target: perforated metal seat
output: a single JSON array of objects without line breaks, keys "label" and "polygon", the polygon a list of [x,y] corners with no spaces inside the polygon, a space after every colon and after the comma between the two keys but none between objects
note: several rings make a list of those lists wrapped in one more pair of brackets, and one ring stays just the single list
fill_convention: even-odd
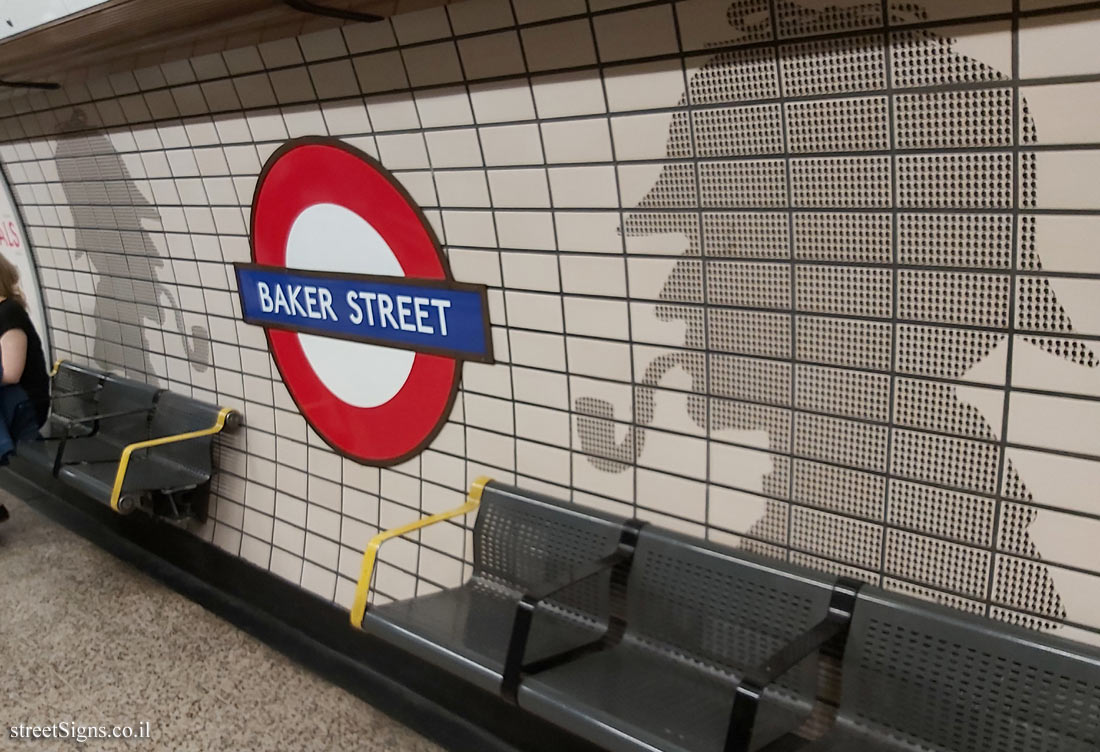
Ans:
[{"label": "perforated metal seat", "polygon": [[[728,728],[736,681],[730,675],[705,671],[698,666],[628,642],[612,650],[600,652],[553,670],[544,684],[538,675],[527,680],[538,694],[537,699],[520,691],[521,706],[559,725],[575,731],[612,750],[659,750],[673,752],[722,751]],[[756,719],[756,737],[769,741],[797,727],[811,707],[770,702]]]},{"label": "perforated metal seat", "polygon": [[[66,440],[62,449],[62,465],[70,465],[86,462],[118,461],[125,446],[145,437],[148,432],[154,404],[162,390],[158,387],[137,382],[110,374],[103,383],[95,412],[82,418],[83,424],[92,435],[72,437]],[[95,420],[93,416],[105,416]]]},{"label": "perforated metal seat", "polygon": [[[216,424],[222,411],[218,406],[202,402],[171,392],[161,392],[145,436],[131,440],[153,439],[202,431]],[[167,444],[141,451],[146,456],[168,466],[172,465],[208,479],[213,471],[213,436],[207,436],[202,438]],[[160,488],[170,488],[174,486],[164,485]]]},{"label": "perforated metal seat", "polygon": [[58,366],[51,383],[51,421],[64,425],[69,421],[96,414],[99,404],[100,389],[107,377],[107,373],[67,361],[63,361]]},{"label": "perforated metal seat", "polygon": [[[479,577],[461,587],[383,606],[368,611],[363,624],[365,629],[464,678],[493,694],[499,691],[517,603],[522,594],[519,590],[500,586]],[[603,632],[595,618],[588,620],[563,612],[540,614],[533,624],[528,652],[529,657],[542,658],[594,640]]]},{"label": "perforated metal seat", "polygon": [[993,622],[933,604],[865,587],[858,597],[842,672],[842,691],[835,729],[803,752],[852,752],[868,750],[955,752],[1094,752],[1100,748],[1100,650],[1012,625]]},{"label": "perforated metal seat", "polygon": [[[145,492],[189,490],[196,488],[209,480],[210,476],[157,458],[140,457],[131,461],[124,478],[122,493],[139,495]],[[64,467],[59,476],[63,482],[104,503],[111,499],[118,470],[118,461]]]},{"label": "perforated metal seat", "polygon": [[89,425],[74,422],[96,414],[101,387],[107,375],[100,371],[66,361],[59,363],[51,384],[51,413],[47,422],[41,429],[41,439],[33,441],[22,442],[18,448],[19,456],[44,470],[53,472],[60,438],[64,436],[66,431],[75,435],[86,435],[92,430]]},{"label": "perforated metal seat", "polygon": [[[720,751],[724,747],[735,689],[744,672],[757,666],[820,620],[828,608],[834,580],[650,526],[640,532],[627,597],[627,628],[621,645],[527,678],[520,688],[519,706],[612,750]],[[816,694],[817,656],[802,662],[773,689],[769,689],[757,715],[754,750],[797,728],[809,714]]]},{"label": "perforated metal seat", "polygon": [[[157,513],[175,517],[190,515],[205,520],[208,487],[213,471],[213,439],[211,428],[219,424],[223,411],[218,407],[149,386],[112,377],[104,385],[100,408],[114,417],[100,419],[97,433],[92,436],[68,440],[61,450],[61,466],[58,476],[65,483],[100,501],[108,503],[115,499],[115,486],[120,470],[124,470],[119,499],[125,500],[127,508],[142,504]],[[128,447],[145,442],[194,433],[205,434],[156,446],[133,449],[124,468],[121,462]]]},{"label": "perforated metal seat", "polygon": [[[474,531],[474,571],[470,580],[459,588],[370,608],[363,617],[362,628],[491,692],[499,692],[518,600],[533,588],[569,574],[575,568],[597,560],[615,550],[626,519],[558,501],[546,496],[495,483],[485,486]],[[532,628],[526,657],[536,659],[589,642],[602,635],[608,622],[610,574],[605,572],[564,590],[538,609]]]},{"label": "perforated metal seat", "polygon": [[21,442],[17,448],[17,456],[48,472],[52,472],[56,457],[58,443],[45,438]]},{"label": "perforated metal seat", "polygon": [[79,437],[67,440],[63,455],[63,466],[75,466],[85,463],[117,462],[124,448],[129,442],[109,430],[86,437]]}]

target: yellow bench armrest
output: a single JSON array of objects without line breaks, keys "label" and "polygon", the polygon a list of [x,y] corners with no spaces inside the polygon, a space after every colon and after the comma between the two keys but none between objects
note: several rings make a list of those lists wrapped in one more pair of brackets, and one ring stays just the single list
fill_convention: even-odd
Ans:
[{"label": "yellow bench armrest", "polygon": [[355,597],[350,615],[351,624],[357,628],[361,628],[367,607],[371,585],[379,548],[385,541],[402,536],[441,521],[468,514],[478,508],[486,484],[492,481],[483,475],[475,480],[468,494],[466,504],[448,511],[425,517],[402,526],[381,532],[371,538],[364,553],[361,572],[357,585]]},{"label": "yellow bench armrest", "polygon": [[235,411],[231,408],[222,408],[214,425],[209,428],[186,433],[143,441],[128,445],[123,450],[116,475],[110,502],[111,509],[120,513],[119,503],[126,474],[131,457],[135,451],[190,440],[220,433],[225,427],[230,417]]}]

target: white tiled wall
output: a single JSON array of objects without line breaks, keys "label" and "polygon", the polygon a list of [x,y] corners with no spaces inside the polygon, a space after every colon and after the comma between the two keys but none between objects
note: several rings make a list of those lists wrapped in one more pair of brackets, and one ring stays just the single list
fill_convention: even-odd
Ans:
[{"label": "white tiled wall", "polygon": [[[841,571],[980,613],[1096,639],[1100,562],[1092,531],[1100,524],[1100,296],[1100,253],[1092,245],[1100,203],[1094,168],[1100,62],[1093,39],[1100,11],[1050,12],[1050,3],[1026,3],[1014,17],[1009,0],[904,4],[869,2],[472,0],[449,6],[167,64],[12,100],[0,112],[0,156],[22,207],[40,267],[57,356],[90,360],[243,410],[249,426],[222,446],[213,519],[196,534],[312,591],[348,606],[363,547],[374,531],[457,505],[468,482],[482,474],[828,570]],[[468,364],[450,422],[421,456],[386,470],[361,466],[333,454],[298,414],[271,361],[262,330],[241,323],[231,263],[249,260],[248,213],[257,176],[266,158],[289,137],[336,136],[382,159],[426,211],[459,279],[488,284],[497,365]],[[393,599],[460,581],[470,552],[462,527],[445,524],[385,547],[378,590]],[[195,326],[210,346],[209,368],[183,342]]]}]

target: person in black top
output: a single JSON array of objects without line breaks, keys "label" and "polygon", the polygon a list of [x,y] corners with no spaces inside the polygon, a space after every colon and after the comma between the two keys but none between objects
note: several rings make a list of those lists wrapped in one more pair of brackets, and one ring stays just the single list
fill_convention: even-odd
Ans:
[{"label": "person in black top", "polygon": [[40,339],[26,309],[26,303],[19,285],[19,270],[0,253],[0,465],[5,464],[19,442],[34,438],[47,419],[50,407],[50,383]]}]

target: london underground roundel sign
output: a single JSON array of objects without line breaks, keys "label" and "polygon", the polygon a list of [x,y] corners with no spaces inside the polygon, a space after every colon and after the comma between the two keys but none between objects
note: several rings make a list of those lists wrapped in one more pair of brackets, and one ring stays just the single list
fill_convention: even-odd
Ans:
[{"label": "london underground roundel sign", "polygon": [[386,465],[403,461],[422,450],[442,427],[451,410],[464,360],[493,362],[485,286],[453,282],[445,257],[422,213],[387,170],[368,156],[336,139],[307,138],[288,141],[270,157],[261,173],[253,201],[251,223],[252,263],[235,265],[244,320],[266,328],[270,350],[291,395],[310,424],[337,451],[367,464]]}]

